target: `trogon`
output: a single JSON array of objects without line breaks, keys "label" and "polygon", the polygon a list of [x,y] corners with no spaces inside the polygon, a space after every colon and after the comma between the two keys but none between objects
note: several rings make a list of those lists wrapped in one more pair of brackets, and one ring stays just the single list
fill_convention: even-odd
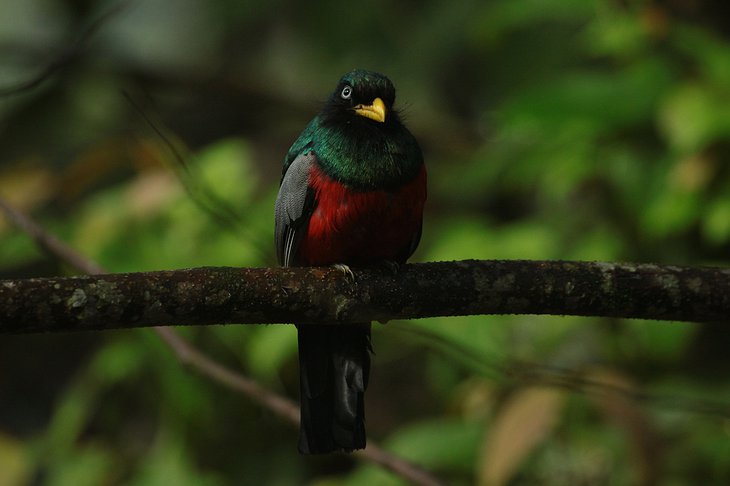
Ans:
[{"label": "trogon", "polygon": [[[353,70],[343,76],[320,112],[305,128],[285,156],[281,182],[275,206],[275,239],[278,261],[282,266],[312,266],[335,265],[348,272],[350,266],[387,263],[394,268],[405,262],[418,245],[421,235],[427,176],[420,147],[394,108],[395,89],[388,77],[371,71]],[[370,323],[348,325],[332,324],[298,325],[301,415],[299,451],[305,455],[337,451],[349,452],[366,447],[364,399],[370,372]]]}]

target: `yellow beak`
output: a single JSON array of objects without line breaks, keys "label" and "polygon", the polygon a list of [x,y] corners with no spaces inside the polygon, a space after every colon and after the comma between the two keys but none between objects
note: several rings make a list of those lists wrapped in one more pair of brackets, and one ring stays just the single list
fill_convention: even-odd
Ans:
[{"label": "yellow beak", "polygon": [[365,105],[361,104],[354,107],[354,109],[357,114],[376,121],[383,123],[385,120],[387,112],[384,102],[379,98],[375,98],[371,105]]}]

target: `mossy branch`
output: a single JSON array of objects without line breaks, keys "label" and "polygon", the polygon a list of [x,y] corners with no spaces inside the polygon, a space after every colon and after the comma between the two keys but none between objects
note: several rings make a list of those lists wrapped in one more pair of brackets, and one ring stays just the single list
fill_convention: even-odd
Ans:
[{"label": "mossy branch", "polygon": [[469,261],[407,264],[395,274],[384,268],[354,269],[354,281],[335,268],[199,268],[183,270],[57,278],[42,278],[0,281],[0,333],[94,330],[169,325],[185,325],[330,322],[341,323],[443,316],[490,314],[539,314],[603,316],[703,322],[725,320],[730,314],[730,269],[588,262],[538,261]]}]

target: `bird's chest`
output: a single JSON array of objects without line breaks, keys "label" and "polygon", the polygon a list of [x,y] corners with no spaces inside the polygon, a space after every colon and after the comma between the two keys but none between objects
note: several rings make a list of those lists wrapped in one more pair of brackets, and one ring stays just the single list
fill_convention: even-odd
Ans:
[{"label": "bird's chest", "polygon": [[316,205],[309,221],[308,228],[300,246],[298,260],[310,265],[324,265],[336,263],[363,264],[395,258],[407,247],[420,229],[423,207],[426,195],[424,170],[412,181],[395,190],[355,191],[329,177],[315,166],[310,173],[309,182],[315,193]]}]

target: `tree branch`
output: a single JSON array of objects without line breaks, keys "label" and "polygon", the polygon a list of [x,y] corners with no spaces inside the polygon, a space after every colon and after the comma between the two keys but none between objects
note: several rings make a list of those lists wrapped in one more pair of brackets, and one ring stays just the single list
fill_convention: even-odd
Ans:
[{"label": "tree branch", "polygon": [[[300,420],[298,404],[265,388],[252,379],[217,362],[185,340],[180,334],[170,327],[155,327],[154,330],[165,344],[174,352],[180,362],[193,368],[213,381],[240,393],[277,414],[295,426],[299,425]],[[92,274],[103,274],[103,268],[66,245],[25,214],[17,210],[0,196],[0,210],[14,224],[33,238],[37,245],[48,253],[62,260],[81,271]],[[418,465],[383,449],[371,439],[365,450],[355,451],[354,456],[373,463],[413,484],[423,486],[440,486],[444,484],[430,472]]]},{"label": "tree branch", "polygon": [[354,283],[335,268],[200,268],[181,270],[75,277],[41,278],[0,281],[0,333],[95,330],[166,325],[204,325],[228,323],[340,323],[442,316],[487,314],[543,314],[601,316],[706,322],[724,320],[730,313],[730,269],[588,262],[532,261],[472,261],[407,264],[395,275],[382,268],[356,269]]},{"label": "tree branch", "polygon": [[94,262],[84,257],[66,245],[52,234],[44,230],[40,225],[18,210],[4,199],[0,196],[0,210],[8,219],[13,224],[19,229],[31,237],[39,248],[43,249],[48,254],[84,273],[95,275],[105,273],[105,270]]},{"label": "tree branch", "polygon": [[119,13],[127,7],[129,2],[125,0],[120,2],[101,15],[83,30],[79,38],[72,44],[62,49],[52,61],[36,75],[31,78],[16,84],[4,87],[0,87],[0,98],[22,94],[39,86],[50,78],[57,72],[71,64],[78,59],[90,40],[108,20]]}]

